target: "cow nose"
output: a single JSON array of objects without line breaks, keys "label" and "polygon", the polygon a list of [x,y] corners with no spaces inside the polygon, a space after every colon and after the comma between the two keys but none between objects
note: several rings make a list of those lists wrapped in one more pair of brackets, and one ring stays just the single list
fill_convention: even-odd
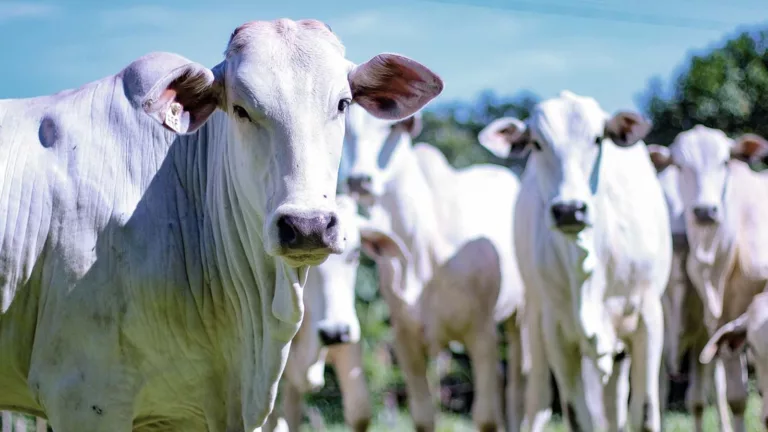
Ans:
[{"label": "cow nose", "polygon": [[718,211],[716,206],[697,206],[693,208],[693,213],[695,218],[698,223],[703,224],[711,224],[717,222]]},{"label": "cow nose", "polygon": [[347,182],[350,191],[360,193],[370,193],[372,178],[370,175],[362,174],[357,175],[353,175],[348,177]]},{"label": "cow nose", "polygon": [[281,248],[286,251],[293,252],[312,252],[328,250],[337,240],[339,233],[339,223],[337,215],[332,212],[316,212],[307,214],[284,214],[277,219],[278,237]]},{"label": "cow nose", "polygon": [[580,231],[586,227],[586,218],[587,208],[586,203],[579,201],[572,201],[568,202],[562,202],[552,205],[551,212],[556,226],[563,231],[572,232],[576,232]]},{"label": "cow nose", "polygon": [[351,336],[350,326],[347,324],[333,324],[331,325],[321,326],[318,330],[322,344],[327,346],[346,343],[350,342]]}]

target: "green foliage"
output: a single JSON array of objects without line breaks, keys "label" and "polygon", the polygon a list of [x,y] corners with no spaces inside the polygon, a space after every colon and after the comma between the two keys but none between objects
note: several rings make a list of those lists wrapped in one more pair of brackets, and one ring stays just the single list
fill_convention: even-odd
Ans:
[{"label": "green foliage", "polygon": [[707,53],[690,57],[684,70],[677,78],[671,95],[667,96],[659,79],[652,79],[640,100],[646,113],[654,123],[654,127],[646,142],[669,145],[678,133],[699,124],[721,129],[731,136],[749,132],[768,137],[768,122],[765,121],[768,115],[768,30],[757,32],[745,32]]}]

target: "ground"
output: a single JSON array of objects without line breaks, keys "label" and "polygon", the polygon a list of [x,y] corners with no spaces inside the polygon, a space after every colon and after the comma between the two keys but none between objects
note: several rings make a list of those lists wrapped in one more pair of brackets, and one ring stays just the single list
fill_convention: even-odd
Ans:
[{"label": "ground", "polygon": [[[467,418],[454,415],[442,414],[438,419],[437,432],[472,432],[471,421]],[[693,418],[683,413],[670,412],[665,415],[663,430],[667,432],[688,432],[693,430]],[[380,420],[376,421],[369,431],[375,432],[407,431],[412,429],[412,425],[406,412],[400,412],[394,424],[386,423]],[[749,400],[747,419],[747,432],[765,431],[760,422],[760,399],[754,394]],[[711,407],[705,412],[705,423],[704,430],[711,431],[718,430],[715,409]],[[567,430],[559,420],[555,419],[546,430],[552,432],[563,432]],[[327,425],[327,432],[345,432],[349,430],[343,425],[339,424]],[[310,432],[314,430],[306,423],[301,432]]]}]

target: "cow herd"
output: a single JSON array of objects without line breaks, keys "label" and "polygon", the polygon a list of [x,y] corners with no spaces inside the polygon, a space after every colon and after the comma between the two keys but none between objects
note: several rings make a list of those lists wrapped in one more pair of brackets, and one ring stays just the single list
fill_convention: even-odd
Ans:
[{"label": "cow herd", "polygon": [[[322,388],[326,363],[334,366],[342,392],[345,423],[355,431],[367,431],[373,415],[362,362],[361,329],[355,310],[355,283],[361,253],[376,262],[379,291],[389,307],[397,364],[404,374],[410,415],[417,431],[435,431],[436,409],[427,376],[428,362],[454,342],[462,343],[471,359],[474,427],[482,431],[543,430],[551,414],[550,371],[554,374],[566,423],[572,431],[660,431],[667,376],[679,376],[685,352],[690,352],[690,384],[686,398],[698,431],[713,384],[722,430],[744,431],[748,359],[754,364],[762,393],[768,397],[768,311],[768,214],[768,176],[752,171],[747,163],[768,155],[768,141],[750,133],[735,138],[701,125],[681,133],[667,146],[644,143],[652,125],[637,112],[606,113],[595,99],[565,91],[534,106],[528,119],[498,118],[478,134],[478,144],[499,157],[529,157],[521,177],[500,165],[482,164],[456,170],[434,145],[414,141],[422,129],[421,109],[443,91],[442,79],[413,59],[385,52],[359,65],[345,59],[343,46],[327,25],[316,20],[247,22],[232,33],[222,62],[211,68],[171,53],[152,53],[135,60],[113,76],[49,96],[0,101],[0,408],[46,418],[56,432],[211,431],[299,430],[303,394]],[[499,326],[506,340],[506,386],[499,370]]]}]

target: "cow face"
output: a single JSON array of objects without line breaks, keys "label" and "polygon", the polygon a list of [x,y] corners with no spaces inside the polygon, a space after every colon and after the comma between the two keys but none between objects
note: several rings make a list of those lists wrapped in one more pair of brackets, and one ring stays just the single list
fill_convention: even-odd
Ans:
[{"label": "cow face", "polygon": [[720,130],[698,125],[691,129],[680,133],[669,148],[659,147],[649,148],[652,160],[658,169],[671,165],[676,165],[680,172],[679,189],[686,213],[686,219],[690,225],[698,228],[715,227],[722,222],[727,194],[730,162],[733,158],[751,160],[765,156],[768,152],[768,143],[761,137],[751,134],[744,135],[735,140],[729,138]]},{"label": "cow face", "polygon": [[442,91],[442,81],[427,68],[407,58],[392,54],[381,54],[358,66],[345,59],[343,46],[326,25],[314,20],[293,21],[282,19],[270,22],[251,22],[238,27],[230,38],[224,61],[211,70],[195,63],[178,68],[157,84],[145,103],[145,110],[170,130],[182,134],[195,132],[217,108],[226,113],[227,120],[209,128],[208,135],[221,134],[227,137],[214,162],[219,171],[211,174],[226,177],[226,188],[215,193],[234,195],[244,214],[238,217],[252,236],[262,238],[267,255],[281,258],[290,268],[320,264],[332,253],[338,254],[344,250],[344,231],[335,206],[336,184],[344,136],[346,111],[353,102],[377,118],[395,120],[410,116]]},{"label": "cow face", "polygon": [[502,118],[491,123],[479,134],[478,139],[483,146],[500,157],[516,156],[529,151],[533,151],[530,163],[534,165],[540,194],[549,204],[549,217],[552,228],[566,235],[575,235],[593,224],[594,201],[600,170],[604,139],[608,138],[619,146],[630,146],[643,138],[650,129],[650,124],[636,113],[622,112],[611,118],[605,114],[594,99],[577,95],[564,90],[559,97],[544,101],[535,106],[526,123],[514,118]]},{"label": "cow face", "polygon": [[344,146],[344,162],[348,170],[346,183],[349,193],[362,204],[372,206],[384,194],[386,186],[404,162],[404,153],[409,151],[413,138],[421,132],[421,117],[419,113],[400,121],[390,121],[379,119],[369,114],[362,108],[353,106],[348,110]]}]

